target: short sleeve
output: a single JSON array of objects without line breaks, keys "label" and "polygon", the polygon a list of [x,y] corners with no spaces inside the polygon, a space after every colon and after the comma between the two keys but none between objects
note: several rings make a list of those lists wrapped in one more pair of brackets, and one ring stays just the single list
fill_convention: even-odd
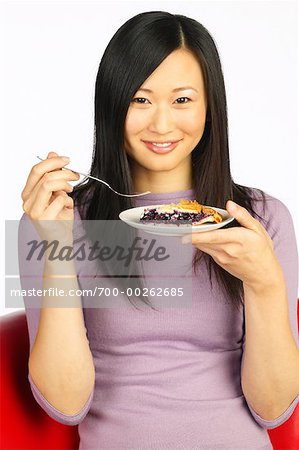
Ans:
[{"label": "short sleeve", "polygon": [[[266,193],[266,201],[265,208],[263,211],[262,202],[258,201],[254,207],[260,216],[266,220],[261,222],[271,238],[273,243],[275,253],[282,268],[287,288],[289,317],[291,327],[295,341],[298,348],[298,325],[297,321],[298,271],[298,251],[294,226],[292,217],[288,209],[284,203]],[[273,420],[269,421],[264,419],[257,414],[249,404],[247,404],[252,415],[257,422],[264,428],[270,429],[277,427],[289,419],[299,402],[299,393],[286,410],[280,416]],[[243,355],[246,342],[246,335],[243,342]]]},{"label": "short sleeve", "polygon": [[[38,257],[27,261],[28,247],[28,243],[32,240],[40,240],[39,236],[27,214],[24,213],[20,219],[18,233],[18,247],[19,269],[20,281],[23,292],[29,292],[33,289],[42,289],[42,278],[44,263],[44,259],[38,260]],[[75,425],[80,423],[87,414],[90,408],[95,390],[93,390],[88,400],[80,412],[75,415],[67,415],[58,410],[47,401],[35,384],[28,373],[28,378],[33,396],[37,402],[48,415],[58,422],[69,425]],[[40,314],[40,306],[38,297],[31,296],[23,294],[23,297],[27,322],[30,345],[30,352],[32,350],[38,330]]]}]

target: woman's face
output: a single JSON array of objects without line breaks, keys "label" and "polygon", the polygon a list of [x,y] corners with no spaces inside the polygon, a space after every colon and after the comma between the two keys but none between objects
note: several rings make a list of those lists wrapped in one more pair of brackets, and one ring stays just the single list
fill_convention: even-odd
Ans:
[{"label": "woman's face", "polygon": [[[186,160],[191,161],[191,153],[202,137],[205,125],[207,107],[206,102],[203,77],[200,65],[191,52],[182,49],[178,49],[171,53],[157,68],[134,95],[128,110],[125,123],[125,149],[128,155],[133,159],[135,167],[148,171],[169,171],[174,169],[178,172],[179,167],[186,167]],[[168,143],[172,141],[178,141],[178,143],[166,148],[162,148],[148,143]]]}]

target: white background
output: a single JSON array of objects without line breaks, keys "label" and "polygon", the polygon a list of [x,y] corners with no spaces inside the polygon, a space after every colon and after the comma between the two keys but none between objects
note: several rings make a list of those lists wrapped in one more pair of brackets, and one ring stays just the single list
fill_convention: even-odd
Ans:
[{"label": "white background", "polygon": [[[1,79],[1,150],[2,214],[1,229],[3,237],[4,219],[19,219],[23,213],[20,195],[31,167],[37,162],[36,155],[45,156],[50,149],[71,157],[70,167],[83,172],[89,171],[93,142],[94,86],[99,63],[106,46],[119,27],[132,16],[145,11],[161,10],[186,15],[199,21],[209,30],[216,42],[222,63],[227,92],[231,165],[234,182],[260,188],[284,202],[292,214],[298,239],[299,234],[298,213],[298,49],[298,5],[296,1],[212,1],[110,1],[1,1],[1,65],[0,69]],[[5,299],[1,296],[0,315],[15,311],[4,307]],[[3,256],[1,280],[4,286],[4,271]],[[2,238],[2,254],[4,254],[4,238]]]}]

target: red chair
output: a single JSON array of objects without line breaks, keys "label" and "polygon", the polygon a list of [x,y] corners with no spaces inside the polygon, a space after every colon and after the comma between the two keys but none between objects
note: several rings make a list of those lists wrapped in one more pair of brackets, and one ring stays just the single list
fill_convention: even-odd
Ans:
[{"label": "red chair", "polygon": [[[1,369],[1,382],[0,386],[1,398],[1,428],[0,449],[15,450],[22,449],[39,450],[78,449],[79,445],[78,427],[63,425],[50,418],[36,402],[31,392],[28,377],[29,339],[25,312],[21,311],[0,317]],[[268,431],[274,450],[292,450],[299,449],[299,404],[290,418],[279,427]],[[298,307],[298,318],[299,316],[299,305]]]},{"label": "red chair", "polygon": [[25,312],[21,311],[4,316],[0,318],[1,368],[1,382],[0,386],[1,398],[1,415],[1,427],[0,448],[7,450],[28,449],[32,450],[37,449],[53,450],[64,449],[78,449],[79,443],[78,427],[61,424],[49,417],[34,399],[28,379],[29,339]]}]

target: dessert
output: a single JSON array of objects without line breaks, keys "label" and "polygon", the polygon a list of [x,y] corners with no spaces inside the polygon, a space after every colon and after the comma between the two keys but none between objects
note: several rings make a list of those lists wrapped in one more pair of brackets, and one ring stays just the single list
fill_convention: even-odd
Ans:
[{"label": "dessert", "polygon": [[173,224],[177,225],[184,224],[190,224],[197,226],[207,222],[211,222],[218,223],[223,221],[222,216],[214,209],[200,204],[195,200],[189,200],[181,199],[179,203],[173,203],[150,208],[145,208],[140,218],[140,222],[146,224]]}]

